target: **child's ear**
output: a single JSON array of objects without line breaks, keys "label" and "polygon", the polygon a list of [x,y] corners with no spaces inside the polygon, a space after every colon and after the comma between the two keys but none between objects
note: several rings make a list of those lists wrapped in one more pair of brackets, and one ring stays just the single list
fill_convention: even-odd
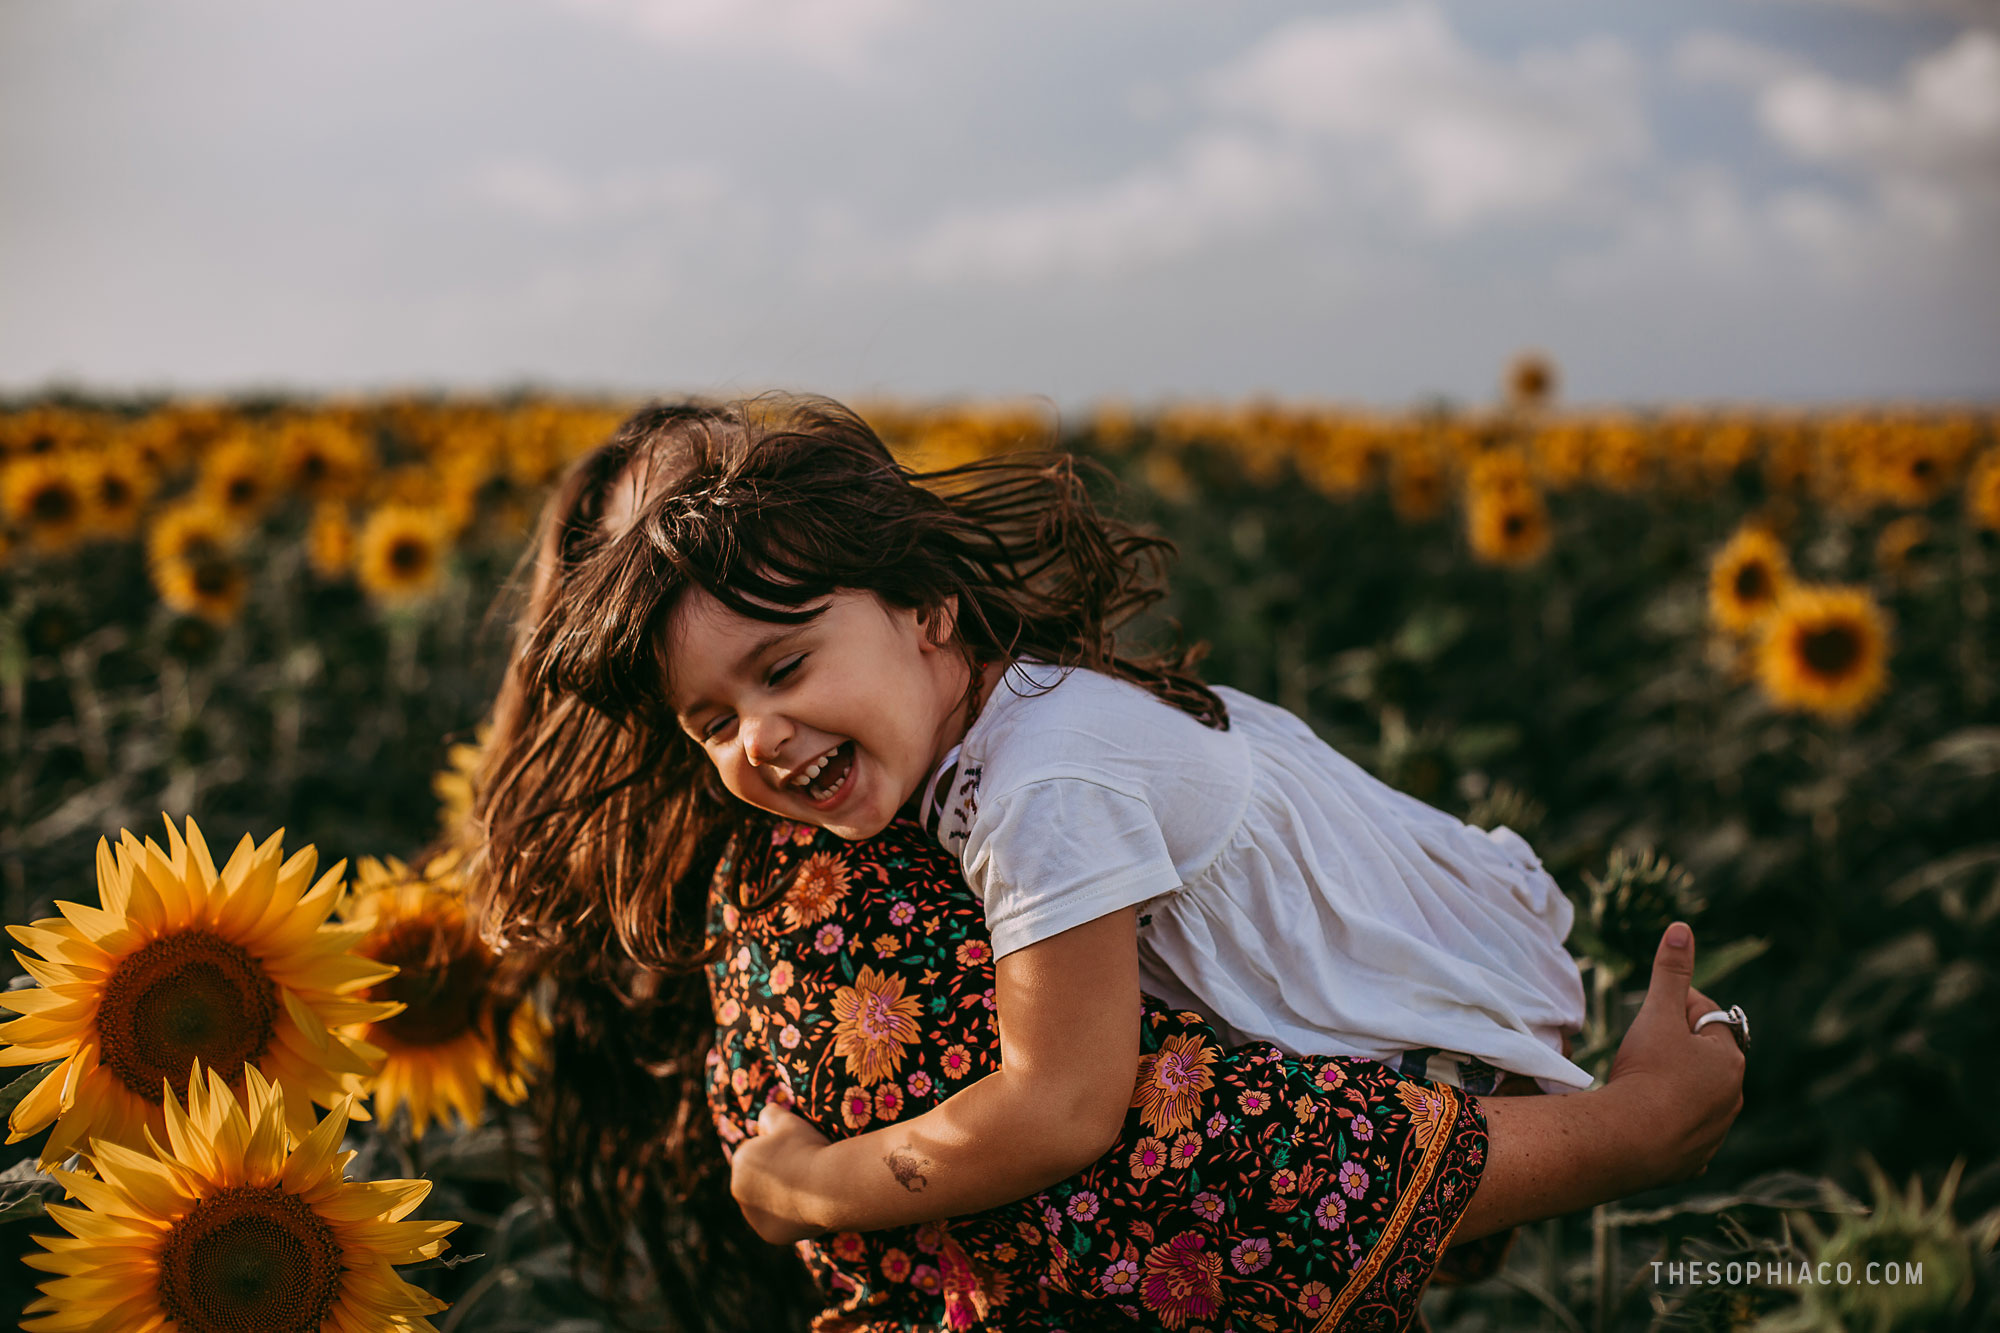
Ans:
[{"label": "child's ear", "polygon": [[947,597],[937,605],[921,612],[919,623],[924,632],[925,646],[932,649],[942,649],[950,644],[955,632],[959,603],[956,594]]}]

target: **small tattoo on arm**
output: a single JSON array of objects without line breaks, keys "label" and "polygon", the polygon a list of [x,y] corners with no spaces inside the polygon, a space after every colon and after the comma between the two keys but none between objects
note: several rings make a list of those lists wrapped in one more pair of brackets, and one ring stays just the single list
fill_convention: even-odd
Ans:
[{"label": "small tattoo on arm", "polygon": [[928,1182],[925,1172],[933,1166],[931,1162],[908,1148],[893,1148],[886,1157],[885,1162],[896,1179],[907,1191],[914,1193],[923,1190]]}]

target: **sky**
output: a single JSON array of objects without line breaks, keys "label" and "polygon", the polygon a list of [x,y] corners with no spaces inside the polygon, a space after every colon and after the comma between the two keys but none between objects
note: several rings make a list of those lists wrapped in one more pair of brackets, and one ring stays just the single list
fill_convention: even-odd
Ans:
[{"label": "sky", "polygon": [[1553,357],[1572,402],[2000,400],[2000,0],[1461,0],[1315,5],[1244,0],[1016,0],[1005,6],[898,0],[348,0],[332,6],[225,0],[5,0],[0,5],[0,391],[342,392],[410,388],[736,393],[776,387],[858,396],[1042,396],[1063,404],[1270,395],[1388,406],[1491,399],[1510,355],[1533,346]]}]

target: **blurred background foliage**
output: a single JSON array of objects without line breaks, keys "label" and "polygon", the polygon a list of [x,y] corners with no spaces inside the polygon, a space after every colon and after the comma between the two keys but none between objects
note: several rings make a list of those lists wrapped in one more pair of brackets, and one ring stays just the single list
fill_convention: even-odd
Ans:
[{"label": "blurred background foliage", "polygon": [[[1145,627],[1208,643],[1207,675],[1281,703],[1393,784],[1476,822],[1519,829],[1574,898],[1593,1014],[1582,1057],[1607,1066],[1667,920],[1693,921],[1711,993],[1746,1006],[1757,1031],[1742,1119],[1703,1179],[1525,1232],[1500,1278],[1431,1294],[1434,1327],[1970,1327],[1995,1315],[1993,1244],[2000,1217],[2000,1069],[1990,1057],[2000,961],[2000,449],[1993,412],[1959,410],[1568,412],[1553,407],[1554,368],[1530,357],[1515,367],[1500,407],[1379,414],[1287,403],[1102,406],[1067,423],[1037,405],[863,405],[912,466],[935,467],[1055,440],[1104,464],[1123,507],[1180,543],[1172,595]],[[465,794],[470,741],[497,679],[505,626],[489,614],[546,485],[621,419],[624,405],[523,398],[482,400],[21,402],[0,411],[0,735],[5,784],[0,873],[7,922],[47,917],[55,900],[92,901],[95,839],[194,813],[220,845],[281,827],[332,859],[417,854]],[[440,1183],[422,1215],[461,1220],[455,1263],[416,1276],[455,1304],[441,1329],[602,1328],[551,1225],[525,1111],[490,1107],[479,1124],[412,1139],[406,1123],[356,1132],[354,1175],[427,1175]],[[1720,1292],[1654,1284],[1652,1260],[1859,1254],[1926,1261],[1924,1286],[1829,1294],[1755,1285]],[[33,1213],[32,1141],[16,1147],[7,1198]],[[15,1264],[6,1298],[18,1305],[37,1276]]]}]

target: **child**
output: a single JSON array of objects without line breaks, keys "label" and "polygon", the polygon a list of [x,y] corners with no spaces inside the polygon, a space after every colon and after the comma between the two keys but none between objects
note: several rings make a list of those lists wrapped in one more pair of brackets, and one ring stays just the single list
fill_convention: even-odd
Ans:
[{"label": "child", "polygon": [[[1300,1054],[1361,1054],[1487,1092],[1504,1072],[1571,1089],[1590,1081],[1559,1049],[1583,1018],[1580,981],[1561,945],[1571,909],[1518,836],[1482,833],[1375,782],[1281,709],[1199,682],[1184,659],[1120,655],[1116,626],[1159,595],[1160,543],[1097,513],[1066,460],[997,460],[913,482],[856,416],[809,399],[638,422],[626,491],[597,526],[568,535],[575,578],[529,646],[546,693],[637,724],[591,741],[628,755],[604,797],[640,803],[674,849],[790,819],[866,839],[903,812],[925,812],[984,899],[993,937],[1002,1068],[921,1117],[829,1146],[738,1152],[736,1193],[765,1235],[866,1229],[957,1215],[1034,1193],[1092,1161],[1113,1141],[1133,1094],[1139,985],[1214,1019],[1226,1034]],[[896,1021],[865,1006],[850,1018],[856,1071]],[[615,861],[619,848],[591,845],[540,853]],[[651,930],[615,899],[609,908],[620,932]],[[671,873],[678,863],[658,843],[633,853]]]}]

